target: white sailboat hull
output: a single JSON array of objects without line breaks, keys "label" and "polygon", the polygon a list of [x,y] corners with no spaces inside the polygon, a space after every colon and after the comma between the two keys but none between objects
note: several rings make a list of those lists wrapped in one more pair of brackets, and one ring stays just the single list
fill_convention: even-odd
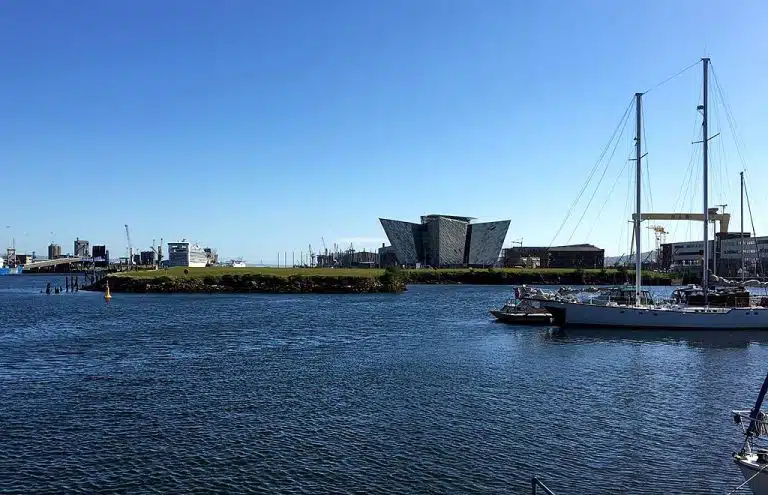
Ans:
[{"label": "white sailboat hull", "polygon": [[678,309],[659,309],[595,305],[554,301],[539,301],[540,305],[553,313],[556,323],[569,326],[652,328],[665,329],[768,329],[768,308],[698,308],[690,307]]},{"label": "white sailboat hull", "polygon": [[747,485],[754,495],[768,495],[768,470],[760,468],[765,468],[765,465],[760,465],[744,460],[735,460],[738,466],[747,481]]}]

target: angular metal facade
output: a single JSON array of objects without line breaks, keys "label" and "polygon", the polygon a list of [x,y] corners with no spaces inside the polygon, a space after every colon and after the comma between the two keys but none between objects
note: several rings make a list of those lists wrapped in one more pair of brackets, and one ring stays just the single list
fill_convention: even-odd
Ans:
[{"label": "angular metal facade", "polygon": [[434,215],[422,217],[422,224],[386,219],[380,219],[383,228],[395,252],[398,263],[412,266],[420,263],[429,266],[440,267],[469,265],[474,266],[491,266],[497,263],[510,222],[509,220],[475,224],[469,224],[469,218]]},{"label": "angular metal facade", "polygon": [[509,219],[502,221],[473,224],[469,224],[469,251],[467,259],[467,264],[471,266],[492,266],[498,261],[510,223]]},{"label": "angular metal facade", "polygon": [[461,266],[464,264],[466,240],[468,225],[466,221],[457,220],[445,217],[440,217],[429,221],[427,225],[430,241],[430,248],[431,260],[427,263],[432,266]]},{"label": "angular metal facade", "polygon": [[409,265],[414,265],[420,262],[418,254],[416,241],[418,229],[420,225],[415,223],[385,219],[380,219],[383,228],[391,244],[394,249],[399,263]]}]

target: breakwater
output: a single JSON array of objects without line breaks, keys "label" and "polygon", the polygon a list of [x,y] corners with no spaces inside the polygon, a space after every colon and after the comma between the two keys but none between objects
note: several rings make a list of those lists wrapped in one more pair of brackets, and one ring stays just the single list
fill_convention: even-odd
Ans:
[{"label": "breakwater", "polygon": [[[123,272],[113,274],[88,286],[86,290],[104,291],[107,281],[112,292],[169,293],[215,293],[238,292],[251,293],[395,293],[404,291],[409,284],[523,285],[614,285],[634,282],[634,272],[613,269],[599,270],[557,269],[447,269],[443,270],[421,269],[414,270],[342,269],[204,268],[174,268],[166,270]],[[644,285],[671,285],[671,277],[667,274],[644,272]]]}]

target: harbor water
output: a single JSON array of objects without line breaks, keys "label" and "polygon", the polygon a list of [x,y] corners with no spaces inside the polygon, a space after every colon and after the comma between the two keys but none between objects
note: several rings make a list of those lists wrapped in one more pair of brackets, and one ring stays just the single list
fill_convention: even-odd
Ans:
[{"label": "harbor water", "polygon": [[744,481],[730,457],[743,439],[730,414],[732,408],[750,408],[768,368],[768,333],[572,331],[495,324],[487,311],[510,296],[509,286],[413,286],[401,295],[211,295],[115,294],[108,304],[99,293],[43,294],[49,276],[0,277],[0,492],[178,492],[205,491],[284,493],[530,493],[530,478],[537,474],[555,493],[726,493]]}]

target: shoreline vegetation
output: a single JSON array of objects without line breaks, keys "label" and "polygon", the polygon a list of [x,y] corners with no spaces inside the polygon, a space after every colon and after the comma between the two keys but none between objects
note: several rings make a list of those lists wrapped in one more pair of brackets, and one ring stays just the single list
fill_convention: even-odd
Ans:
[{"label": "shoreline vegetation", "polygon": [[[236,268],[225,267],[191,268],[176,267],[168,269],[146,270],[112,273],[83,290],[104,291],[108,281],[111,292],[164,293],[401,293],[411,284],[520,285],[617,285],[634,282],[634,271],[619,268],[591,269],[527,269],[523,268],[451,269],[409,269],[389,268],[385,269],[305,268],[264,268],[258,267]],[[643,272],[643,285],[672,285],[673,275],[667,273]]]}]

